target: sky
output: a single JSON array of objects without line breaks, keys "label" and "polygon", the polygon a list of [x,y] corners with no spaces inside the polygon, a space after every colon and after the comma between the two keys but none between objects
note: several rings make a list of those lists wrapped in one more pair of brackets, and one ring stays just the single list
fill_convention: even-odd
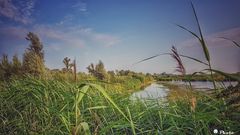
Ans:
[{"label": "sky", "polygon": [[[170,56],[160,56],[150,60],[137,64],[133,64],[139,61],[157,54],[169,52],[172,45],[176,46],[179,53],[193,57],[201,60],[206,61],[201,47],[197,40],[191,35],[177,26],[176,24],[184,26],[197,33],[197,26],[191,6],[190,0],[87,0],[0,0],[0,55],[7,54],[11,57],[16,53],[21,59],[25,49],[29,46],[29,42],[25,38],[28,32],[33,32],[38,35],[44,47],[46,67],[52,69],[65,67],[62,61],[66,56],[72,59],[76,58],[77,64],[77,70],[81,72],[87,72],[86,67],[91,63],[95,64],[102,60],[107,70],[132,70],[137,72],[152,73],[160,73],[164,72],[171,73],[175,73],[176,63]],[[236,0],[200,0],[202,1],[192,0],[194,5],[199,19],[203,34],[209,49],[213,68],[227,72],[240,72],[240,49],[228,41],[218,37],[225,37],[234,40],[240,43],[240,1]],[[206,68],[199,63],[187,59],[183,59],[183,63],[188,73],[199,71]]]}]

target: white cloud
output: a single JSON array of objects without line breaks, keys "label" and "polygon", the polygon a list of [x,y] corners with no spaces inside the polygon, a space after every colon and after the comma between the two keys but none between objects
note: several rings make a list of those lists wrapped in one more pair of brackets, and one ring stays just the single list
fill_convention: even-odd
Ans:
[{"label": "white cloud", "polygon": [[[34,25],[33,27],[29,29],[25,28],[22,26],[14,26],[0,27],[0,34],[10,38],[8,39],[13,39],[24,40],[25,37],[28,32],[31,31],[37,34],[41,39],[44,44],[46,44],[50,45],[54,44],[54,50],[60,50],[61,48],[70,47],[78,48],[92,46],[96,45],[105,47],[109,47],[114,45],[120,42],[120,41],[119,37],[103,33],[100,33],[95,31],[91,28],[87,28],[79,26],[78,26],[67,27],[55,25],[57,26],[47,25]],[[60,45],[57,48],[56,45]]]},{"label": "white cloud", "polygon": [[81,1],[79,1],[72,6],[74,8],[78,11],[83,13],[87,12],[87,3],[80,0]]},{"label": "white cloud", "polygon": [[35,29],[36,32],[40,33],[41,36],[46,37],[52,39],[56,39],[62,41],[66,43],[66,45],[72,45],[76,47],[79,46],[77,47],[89,46],[85,43],[89,42],[87,43],[91,42],[97,45],[101,45],[105,47],[109,47],[114,45],[120,42],[120,38],[109,34],[101,33],[95,31],[91,28],[87,28],[80,26],[65,27],[61,27],[55,26],[57,27],[41,25],[40,26],[36,26]]},{"label": "white cloud", "polygon": [[93,37],[96,42],[102,42],[100,43],[104,44],[105,47],[109,47],[114,45],[120,42],[120,39],[116,37],[109,35],[105,34],[101,34],[95,33],[94,32]]},{"label": "white cloud", "polygon": [[73,21],[74,17],[74,15],[71,14],[65,15],[61,21],[56,24],[59,25],[59,26],[68,24]]},{"label": "white cloud", "polygon": [[70,31],[65,28],[61,28],[52,26],[42,25],[35,25],[33,28],[33,32],[37,33],[39,36],[47,42],[49,42],[49,41],[58,43],[62,45],[69,46],[77,47],[81,47],[85,46],[84,40],[78,37],[78,35],[75,35]]},{"label": "white cloud", "polygon": [[18,1],[17,0],[18,4],[15,4],[11,1],[13,0],[0,0],[0,15],[3,16],[4,16],[17,22],[20,22],[24,24],[27,24],[32,22],[31,18],[30,18],[32,14],[35,3],[36,2],[32,0],[24,1]]}]

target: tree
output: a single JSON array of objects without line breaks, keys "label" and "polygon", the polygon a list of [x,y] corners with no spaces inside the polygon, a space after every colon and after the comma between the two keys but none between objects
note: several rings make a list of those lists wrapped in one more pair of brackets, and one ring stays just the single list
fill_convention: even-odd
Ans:
[{"label": "tree", "polygon": [[23,69],[25,73],[27,73],[31,74],[35,76],[41,76],[44,72],[45,68],[44,61],[44,55],[43,46],[40,41],[40,40],[37,35],[31,32],[30,31],[27,35],[26,40],[30,41],[30,43],[29,48],[26,49],[24,54],[23,57]]},{"label": "tree", "polygon": [[37,35],[31,32],[30,31],[27,35],[26,40],[30,41],[31,43],[29,46],[29,48],[26,48],[31,52],[33,52],[43,60],[44,60],[44,55],[43,46],[41,42],[40,41],[40,40]]},{"label": "tree", "polygon": [[8,55],[4,54],[3,53],[0,65],[0,69],[1,79],[9,79],[12,74],[11,69],[11,64],[8,59]]},{"label": "tree", "polygon": [[20,75],[22,71],[22,64],[17,55],[15,54],[12,59],[12,73],[15,75]]},{"label": "tree", "polygon": [[62,69],[63,72],[68,73],[70,72],[74,74],[74,80],[76,83],[77,79],[77,73],[76,69],[77,71],[76,66],[76,59],[73,60],[73,62],[71,62],[71,59],[67,57],[66,56],[63,60],[63,62],[65,66],[66,67]]},{"label": "tree", "polygon": [[21,69],[22,67],[21,62],[18,58],[17,55],[14,55],[12,59],[12,62],[8,60],[8,55],[4,54],[3,54],[1,59],[0,66],[0,73],[1,79],[6,79],[6,80],[10,78],[11,76],[16,75],[20,75],[21,73]]},{"label": "tree", "polygon": [[63,72],[64,71],[68,72],[71,71],[71,69],[73,65],[73,64],[70,63],[71,59],[67,57],[66,56],[63,60],[63,62],[65,66],[65,68],[63,68]]},{"label": "tree", "polygon": [[100,59],[99,62],[94,68],[94,64],[91,63],[87,68],[89,73],[96,77],[97,79],[102,80],[108,80],[109,79],[108,76],[107,71],[106,71],[103,63]]}]

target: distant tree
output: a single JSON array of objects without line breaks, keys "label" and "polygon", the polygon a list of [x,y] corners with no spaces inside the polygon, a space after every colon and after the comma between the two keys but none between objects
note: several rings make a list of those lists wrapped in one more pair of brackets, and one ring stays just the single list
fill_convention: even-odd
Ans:
[{"label": "distant tree", "polygon": [[111,76],[115,76],[115,72],[113,71],[108,71],[107,73]]},{"label": "distant tree", "polygon": [[30,31],[27,35],[26,40],[30,41],[31,43],[29,46],[29,48],[26,48],[31,52],[33,52],[38,56],[44,61],[44,55],[43,46],[41,42],[40,41],[39,37],[35,34],[31,32]]},{"label": "distant tree", "polygon": [[44,72],[45,68],[44,61],[44,55],[43,46],[41,42],[37,35],[31,32],[30,31],[27,35],[26,40],[30,41],[30,43],[29,48],[26,49],[24,54],[23,57],[23,69],[25,73],[27,73],[31,74],[35,76],[41,76]]},{"label": "distant tree", "polygon": [[73,65],[74,64],[69,63],[71,62],[71,59],[67,57],[66,56],[63,60],[63,62],[65,66],[65,68],[63,68],[64,73],[65,72],[67,72],[71,71],[71,69]]},{"label": "distant tree", "polygon": [[120,70],[119,73],[119,75],[124,76],[131,76],[135,73],[129,70]]},{"label": "distant tree", "polygon": [[0,68],[1,79],[6,79],[10,78],[10,77],[12,73],[11,71],[12,67],[11,69],[11,64],[8,59],[8,55],[4,54],[3,54],[1,59]]},{"label": "distant tree", "polygon": [[108,80],[109,78],[106,70],[102,61],[100,60],[98,64],[94,66],[94,65],[92,62],[87,68],[89,73],[91,74],[100,80]]},{"label": "distant tree", "polygon": [[18,58],[17,55],[14,55],[12,59],[12,63],[10,60],[9,62],[8,55],[4,54],[3,53],[0,63],[0,73],[1,79],[9,79],[11,76],[16,75],[14,76],[22,74],[21,73],[22,67],[21,62]]},{"label": "distant tree", "polygon": [[95,70],[94,64],[92,62],[87,68],[89,73],[93,75],[94,75],[96,71]]},{"label": "distant tree", "polygon": [[73,62],[71,62],[71,59],[67,57],[66,56],[63,60],[63,62],[65,66],[66,67],[61,70],[65,73],[73,73],[74,75],[74,80],[76,83],[77,79],[77,73],[76,69],[77,71],[76,66],[76,59],[73,60]]},{"label": "distant tree", "polygon": [[22,72],[22,64],[17,55],[15,54],[12,59],[12,73],[15,75],[20,75]]},{"label": "distant tree", "polygon": [[63,60],[63,62],[65,66],[67,71],[70,69],[70,65],[72,65],[70,63],[71,59],[67,57],[66,56]]},{"label": "distant tree", "polygon": [[119,75],[123,76],[127,74],[126,73],[124,70],[120,70],[119,73]]}]

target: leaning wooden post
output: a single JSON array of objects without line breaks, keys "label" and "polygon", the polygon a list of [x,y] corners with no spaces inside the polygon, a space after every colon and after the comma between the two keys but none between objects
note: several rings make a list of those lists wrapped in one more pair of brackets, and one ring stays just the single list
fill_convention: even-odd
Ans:
[{"label": "leaning wooden post", "polygon": [[77,81],[77,77],[76,73],[77,75],[76,71],[77,73],[76,68],[76,57],[74,60],[74,65],[73,63],[74,69],[74,79],[76,83]]}]

